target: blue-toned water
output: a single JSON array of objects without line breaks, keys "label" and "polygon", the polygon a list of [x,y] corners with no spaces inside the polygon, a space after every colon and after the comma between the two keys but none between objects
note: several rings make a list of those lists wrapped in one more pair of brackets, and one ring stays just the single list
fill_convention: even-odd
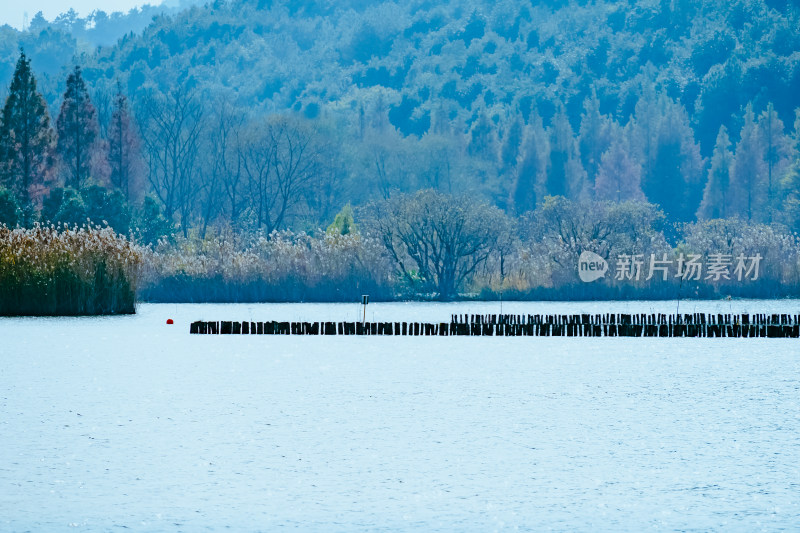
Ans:
[{"label": "blue-toned water", "polygon": [[[669,530],[767,531],[800,529],[800,342],[796,339],[676,339],[642,338],[189,336],[188,325],[191,320],[357,320],[360,305],[142,305],[135,317],[0,319],[0,531],[118,530],[170,531],[303,529],[312,531]],[[500,303],[422,304],[369,304],[368,320],[449,320],[451,313],[500,313]],[[675,311],[676,302],[503,304],[504,313]],[[681,303],[680,311],[800,313],[800,301]]]}]

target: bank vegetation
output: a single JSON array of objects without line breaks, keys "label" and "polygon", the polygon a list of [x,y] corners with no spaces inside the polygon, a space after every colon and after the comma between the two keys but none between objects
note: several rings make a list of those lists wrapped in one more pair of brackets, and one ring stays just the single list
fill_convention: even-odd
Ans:
[{"label": "bank vegetation", "polygon": [[141,262],[141,250],[126,238],[116,234],[111,229],[88,226],[74,228],[36,225],[30,228],[18,228],[12,229],[0,224],[0,316],[19,315],[80,315],[129,314],[135,312],[136,292]]}]

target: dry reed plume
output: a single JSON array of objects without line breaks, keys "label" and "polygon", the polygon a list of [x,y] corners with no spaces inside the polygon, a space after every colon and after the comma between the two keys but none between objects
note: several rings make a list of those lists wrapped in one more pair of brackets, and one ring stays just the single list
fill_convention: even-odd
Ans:
[{"label": "dry reed plume", "polygon": [[28,229],[12,229],[0,224],[0,315],[78,315],[129,314],[135,312],[136,282],[141,262],[141,250],[124,237],[115,234],[111,228],[88,227],[74,228],[37,225]]}]

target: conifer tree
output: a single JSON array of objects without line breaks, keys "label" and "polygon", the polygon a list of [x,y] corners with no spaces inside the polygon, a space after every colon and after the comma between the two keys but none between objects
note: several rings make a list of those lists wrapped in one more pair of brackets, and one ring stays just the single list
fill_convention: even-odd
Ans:
[{"label": "conifer tree", "polygon": [[800,229],[800,107],[795,110],[794,130],[789,139],[789,155],[790,165],[781,177],[779,182],[780,198],[780,212],[778,218],[792,230],[796,232]]},{"label": "conifer tree", "polygon": [[[647,151],[641,151],[645,170],[642,181],[642,189],[648,201],[660,205],[668,216],[677,221],[687,221],[692,219],[699,205],[702,193],[700,182],[700,178],[703,167],[703,160],[693,134],[685,108],[677,102],[661,97],[657,106],[661,114],[654,120],[651,108],[645,128],[637,124],[637,137],[644,138],[648,146]],[[640,110],[637,104],[637,117]]]},{"label": "conifer tree", "polygon": [[641,201],[645,199],[641,187],[641,165],[631,154],[630,148],[618,137],[612,143],[608,150],[602,155],[594,186],[595,198],[599,200],[607,200],[618,202],[629,200]]},{"label": "conifer tree", "polygon": [[779,217],[780,221],[787,225],[791,231],[796,232],[800,231],[800,163],[796,162],[789,170],[781,180],[781,191],[782,197],[780,215]]},{"label": "conifer tree", "polygon": [[138,199],[142,192],[143,172],[140,153],[140,140],[135,129],[129,109],[127,97],[122,93],[121,84],[117,83],[117,93],[114,98],[112,114],[108,129],[108,160],[110,168],[110,178],[111,184],[122,192],[128,203]]},{"label": "conifer tree", "polygon": [[494,126],[484,111],[482,112],[470,131],[467,149],[470,155],[481,158],[487,161],[496,162],[498,155],[497,139]]},{"label": "conifer tree", "polygon": [[29,223],[33,215],[32,190],[44,183],[52,147],[53,134],[45,100],[38,91],[36,81],[30,67],[30,61],[21,50],[0,121],[0,183],[13,191],[23,211],[23,224]]},{"label": "conifer tree", "polygon": [[730,149],[731,143],[725,126],[721,126],[717,137],[702,201],[697,214],[698,219],[725,218],[731,214],[730,204],[731,200],[730,187],[731,181],[731,171],[733,163],[733,154]]},{"label": "conifer tree", "polygon": [[584,111],[582,115],[579,133],[579,146],[582,165],[586,172],[588,184],[591,188],[595,182],[603,154],[608,150],[611,144],[611,126],[608,117],[601,115],[598,98],[593,92],[592,96],[584,101]]},{"label": "conifer tree", "polygon": [[522,142],[522,138],[523,130],[521,117],[517,116],[511,123],[503,139],[503,144],[501,150],[501,162],[502,170],[505,174],[512,172],[517,163],[520,153]]},{"label": "conifer tree", "polygon": [[767,221],[771,222],[773,217],[774,203],[779,183],[791,163],[791,148],[790,139],[785,135],[784,126],[773,106],[771,101],[759,117],[758,121],[759,131],[763,148],[766,167],[766,185]]},{"label": "conifer tree", "polygon": [[553,196],[560,195],[576,200],[581,199],[585,192],[585,173],[580,161],[577,141],[574,135],[566,113],[562,106],[554,118],[549,132],[550,146],[549,166],[545,183],[546,194]]},{"label": "conifer tree", "polygon": [[89,97],[79,66],[76,66],[73,71],[68,77],[63,101],[57,121],[57,150],[64,168],[66,176],[66,185],[78,189],[83,187],[91,175],[93,154],[97,149],[96,142],[98,138],[99,128],[96,110]]},{"label": "conifer tree", "polygon": [[536,116],[531,118],[531,123],[527,130],[523,147],[521,151],[521,159],[516,171],[516,180],[512,198],[515,211],[520,214],[534,209],[537,202],[538,192],[546,174],[547,144],[546,133],[543,128],[540,117]]},{"label": "conifer tree", "polygon": [[790,157],[796,160],[800,155],[800,106],[795,111],[795,118],[794,122],[793,133],[790,144],[791,149],[791,153]]},{"label": "conifer tree", "polygon": [[633,128],[629,131],[631,146],[635,146],[638,157],[643,167],[642,186],[645,195],[649,198],[651,194],[650,190],[654,180],[653,176],[654,164],[657,152],[657,148],[660,125],[666,112],[667,98],[662,95],[658,95],[652,85],[646,85],[637,101],[632,119]]},{"label": "conifer tree", "polygon": [[755,121],[752,104],[748,104],[745,110],[744,123],[741,132],[739,141],[736,147],[732,174],[733,214],[737,215],[746,220],[752,220],[761,222],[768,219],[764,210],[766,203],[766,190],[767,168],[760,129]]},{"label": "conifer tree", "polygon": [[450,120],[446,111],[441,101],[439,105],[433,114],[432,127],[433,134],[444,135],[451,133]]}]

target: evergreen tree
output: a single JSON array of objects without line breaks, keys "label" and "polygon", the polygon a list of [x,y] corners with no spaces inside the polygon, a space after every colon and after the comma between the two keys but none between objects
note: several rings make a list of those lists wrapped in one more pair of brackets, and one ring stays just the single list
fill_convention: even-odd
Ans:
[{"label": "evergreen tree", "polygon": [[80,193],[72,188],[65,188],[63,192],[61,203],[52,220],[55,223],[60,223],[72,227],[77,226],[81,226],[87,223],[87,210],[86,205]]},{"label": "evergreen tree", "polygon": [[140,155],[140,140],[136,131],[129,109],[127,97],[122,93],[121,84],[117,83],[117,95],[114,98],[112,115],[108,130],[108,160],[110,168],[110,181],[113,186],[122,192],[128,202],[136,201],[143,193],[143,172]]},{"label": "evergreen tree", "polygon": [[651,161],[649,165],[645,165],[642,188],[648,201],[660,205],[669,218],[679,221],[688,221],[692,219],[699,205],[702,192],[700,184],[700,177],[703,167],[703,159],[700,155],[699,146],[695,143],[693,134],[685,109],[678,103],[662,98],[659,104],[662,114],[655,125],[651,119],[648,126],[649,132],[640,128],[639,133],[648,137],[654,127],[657,132],[655,138],[649,141],[649,153],[643,153],[643,161]]},{"label": "evergreen tree", "polygon": [[442,103],[440,102],[433,115],[432,133],[439,135],[446,135],[451,133],[451,122],[445,109]]},{"label": "evergreen tree", "polygon": [[789,139],[789,156],[790,164],[786,172],[781,176],[779,189],[780,193],[780,208],[779,219],[795,232],[800,231],[800,108],[796,108],[795,113],[794,130]]},{"label": "evergreen tree", "polygon": [[23,212],[23,224],[29,224],[33,215],[32,192],[37,186],[42,187],[44,183],[53,140],[53,134],[45,101],[37,89],[37,84],[30,67],[30,61],[21,50],[0,121],[0,184],[4,185],[14,193]]},{"label": "evergreen tree", "polygon": [[92,185],[81,191],[81,196],[85,205],[87,219],[93,224],[101,226],[106,224],[121,234],[127,234],[130,229],[131,216],[128,205],[122,192],[117,190],[110,190],[97,185]]},{"label": "evergreen tree", "polygon": [[519,214],[535,209],[538,195],[537,189],[541,189],[540,185],[544,180],[546,175],[547,145],[547,135],[543,128],[539,116],[531,118],[531,123],[528,129],[523,149],[521,151],[521,160],[516,171],[516,180],[513,193],[513,203],[515,211]]},{"label": "evergreen tree", "polygon": [[43,198],[41,211],[40,214],[41,221],[45,223],[56,223],[57,219],[57,215],[65,198],[75,191],[71,189],[65,189],[62,187],[54,187],[49,190],[48,195]]},{"label": "evergreen tree", "polygon": [[517,116],[511,123],[503,139],[503,143],[501,151],[501,163],[503,173],[507,174],[511,173],[517,164],[522,143],[522,137],[523,129],[521,117]]},{"label": "evergreen tree", "polygon": [[795,160],[800,157],[800,106],[795,111],[795,118],[793,132],[791,139],[790,145],[791,149],[791,153],[790,157]]},{"label": "evergreen tree", "polygon": [[[0,187],[3,187],[7,178],[3,171],[4,165],[6,161],[9,154],[9,150],[7,146],[4,146],[8,143],[3,142],[1,137],[0,139]],[[0,135],[3,135],[4,130],[2,113],[0,113]]]},{"label": "evergreen tree", "polygon": [[350,203],[347,203],[335,217],[333,222],[326,228],[326,233],[330,235],[348,235],[352,233],[356,233],[357,229],[354,220],[354,214]]},{"label": "evergreen tree", "polygon": [[581,122],[579,132],[579,145],[582,165],[587,174],[587,180],[590,188],[594,185],[603,155],[609,148],[611,144],[611,125],[609,119],[600,113],[599,100],[594,92],[592,96],[584,101],[584,112],[581,117]]},{"label": "evergreen tree", "polygon": [[497,137],[495,131],[495,127],[483,111],[477,120],[473,125],[470,133],[468,147],[468,153],[472,156],[481,158],[487,161],[496,162],[498,156]]},{"label": "evergreen tree", "polygon": [[10,191],[4,188],[0,187],[0,225],[5,225],[13,229],[18,223],[22,217],[22,213],[18,205],[15,195]]},{"label": "evergreen tree", "polygon": [[154,196],[147,195],[144,199],[141,207],[135,219],[136,226],[136,232],[140,241],[148,245],[155,245],[160,239],[170,239],[173,235],[175,229],[173,224],[165,217],[158,200]]},{"label": "evergreen tree", "polygon": [[773,106],[771,101],[758,119],[759,132],[761,136],[761,141],[764,151],[764,156],[766,167],[766,182],[767,222],[771,222],[773,217],[774,204],[779,183],[791,163],[791,146],[790,139],[785,135],[784,126]]},{"label": "evergreen tree", "polygon": [[83,188],[92,172],[93,158],[97,149],[96,142],[98,138],[99,128],[96,110],[89,97],[79,66],[76,66],[67,79],[66,89],[57,122],[57,150],[66,171],[66,184],[77,189]]},{"label": "evergreen tree", "polygon": [[781,186],[782,198],[780,216],[780,220],[789,227],[791,231],[796,232],[800,231],[800,162],[796,161],[794,164],[781,180]]},{"label": "evergreen tree", "polygon": [[577,141],[574,135],[566,113],[562,107],[554,118],[549,132],[550,146],[549,166],[545,183],[546,194],[553,196],[560,195],[575,200],[582,199],[585,193],[585,172],[580,161]]},{"label": "evergreen tree", "polygon": [[731,196],[730,192],[731,172],[733,161],[733,154],[730,149],[731,143],[725,126],[721,126],[717,137],[702,201],[697,214],[698,219],[704,219],[725,218],[731,214]]},{"label": "evergreen tree", "polygon": [[628,131],[631,142],[631,146],[635,146],[639,158],[643,168],[642,181],[642,189],[649,199],[654,182],[654,163],[656,158],[660,125],[666,112],[667,100],[663,95],[658,95],[652,85],[648,85],[643,90],[635,106],[634,116],[632,120],[633,128]]},{"label": "evergreen tree", "polygon": [[641,201],[645,199],[641,187],[641,164],[632,156],[629,148],[620,137],[614,140],[608,150],[602,155],[594,186],[595,198],[599,200],[607,200],[618,202],[629,200]]},{"label": "evergreen tree", "polygon": [[732,213],[744,219],[762,222],[768,219],[765,210],[767,197],[766,192],[767,168],[760,129],[755,121],[752,104],[748,104],[745,110],[744,123],[741,132],[739,141],[736,147],[732,175],[732,191],[733,200]]}]

